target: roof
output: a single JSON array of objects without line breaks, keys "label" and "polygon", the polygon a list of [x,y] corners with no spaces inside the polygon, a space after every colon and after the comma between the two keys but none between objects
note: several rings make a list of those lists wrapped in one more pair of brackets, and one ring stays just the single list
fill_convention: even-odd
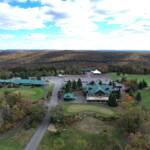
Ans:
[{"label": "roof", "polygon": [[44,81],[40,80],[36,80],[22,79],[11,79],[7,80],[0,80],[0,83],[8,83],[17,84],[30,85],[43,85],[46,83]]},{"label": "roof", "polygon": [[93,74],[101,74],[101,72],[100,71],[96,69],[97,70],[91,71]]},{"label": "roof", "polygon": [[89,72],[93,70],[93,68],[83,68],[82,71]]},{"label": "roof", "polygon": [[75,99],[75,97],[73,93],[65,93],[64,95],[64,99],[70,99],[68,100],[72,99]]},{"label": "roof", "polygon": [[88,84],[87,86],[86,84],[85,91],[90,95],[94,95],[100,91],[104,93],[105,95],[109,95],[112,91],[113,87],[111,85],[107,84],[100,84],[102,85],[98,84],[95,84],[91,85],[93,84]]}]

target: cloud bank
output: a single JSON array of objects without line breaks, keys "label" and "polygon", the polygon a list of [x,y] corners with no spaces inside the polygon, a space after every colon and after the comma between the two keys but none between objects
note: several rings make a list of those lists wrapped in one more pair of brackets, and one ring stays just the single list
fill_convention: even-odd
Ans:
[{"label": "cloud bank", "polygon": [[[149,11],[150,1],[148,0],[81,0],[10,0],[0,0],[0,42],[1,48],[29,48],[40,49],[44,48],[49,49],[113,49],[121,50],[123,49],[144,50],[150,50],[150,46],[149,42],[150,36],[150,9]],[[4,39],[8,38],[10,44],[5,43]]]}]

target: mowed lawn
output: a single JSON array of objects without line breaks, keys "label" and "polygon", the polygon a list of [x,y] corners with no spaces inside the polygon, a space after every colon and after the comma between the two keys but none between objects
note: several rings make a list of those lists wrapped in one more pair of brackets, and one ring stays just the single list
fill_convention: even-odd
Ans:
[{"label": "mowed lawn", "polygon": [[[136,74],[125,74],[125,77],[127,77],[127,79],[131,80],[135,80],[140,81],[144,79],[148,84],[150,87],[150,75],[146,75]],[[118,80],[122,78],[122,75],[119,76],[115,73],[108,73],[110,74],[106,74],[113,80]]]},{"label": "mowed lawn", "polygon": [[67,104],[65,105],[64,106],[64,111],[68,113],[73,113],[88,112],[95,112],[100,114],[105,117],[108,117],[116,115],[115,111],[112,110],[103,106],[96,104],[98,105],[92,104]]},{"label": "mowed lawn", "polygon": [[18,88],[0,88],[0,95],[4,94],[6,92],[21,93],[22,96],[25,97],[29,98],[34,101],[36,101],[42,99],[44,96],[45,91],[43,87],[34,87],[26,86],[22,86]]}]

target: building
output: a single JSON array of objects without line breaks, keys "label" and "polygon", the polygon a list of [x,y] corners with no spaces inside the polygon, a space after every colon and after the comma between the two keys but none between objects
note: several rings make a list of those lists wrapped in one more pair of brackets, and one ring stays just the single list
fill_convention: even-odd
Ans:
[{"label": "building", "polygon": [[95,84],[88,84],[85,86],[84,91],[86,94],[86,101],[89,102],[104,102],[104,103],[108,102],[109,98],[109,96],[114,90],[115,92],[120,90],[119,89],[119,88],[111,86],[113,85],[105,84],[97,84],[93,83]]},{"label": "building", "polygon": [[68,101],[75,100],[75,97],[73,93],[68,93],[70,92],[66,93],[65,93],[63,97],[64,99],[64,101]]},{"label": "building", "polygon": [[8,80],[0,80],[0,83],[4,85],[10,84],[14,85],[18,85],[31,86],[44,86],[45,84],[45,82],[41,80],[36,80],[22,79],[12,79]]},{"label": "building", "polygon": [[95,74],[93,75],[98,75],[102,74],[101,71],[100,71],[96,69],[96,70],[91,71],[91,73]]}]

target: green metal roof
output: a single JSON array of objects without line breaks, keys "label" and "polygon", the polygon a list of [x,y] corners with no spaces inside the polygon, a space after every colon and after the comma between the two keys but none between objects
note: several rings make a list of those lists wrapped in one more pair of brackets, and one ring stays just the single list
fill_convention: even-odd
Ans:
[{"label": "green metal roof", "polygon": [[65,101],[66,99],[71,100],[75,99],[75,97],[73,93],[65,93],[64,96]]},{"label": "green metal roof", "polygon": [[29,85],[43,85],[46,83],[44,81],[40,80],[35,80],[21,79],[12,79],[8,80],[0,80],[0,83],[9,83],[16,84]]},{"label": "green metal roof", "polygon": [[99,92],[100,91],[107,95],[109,95],[112,91],[113,87],[111,85],[105,84],[100,84],[102,85],[98,84],[87,84],[85,88],[85,90],[88,94],[93,95]]}]

